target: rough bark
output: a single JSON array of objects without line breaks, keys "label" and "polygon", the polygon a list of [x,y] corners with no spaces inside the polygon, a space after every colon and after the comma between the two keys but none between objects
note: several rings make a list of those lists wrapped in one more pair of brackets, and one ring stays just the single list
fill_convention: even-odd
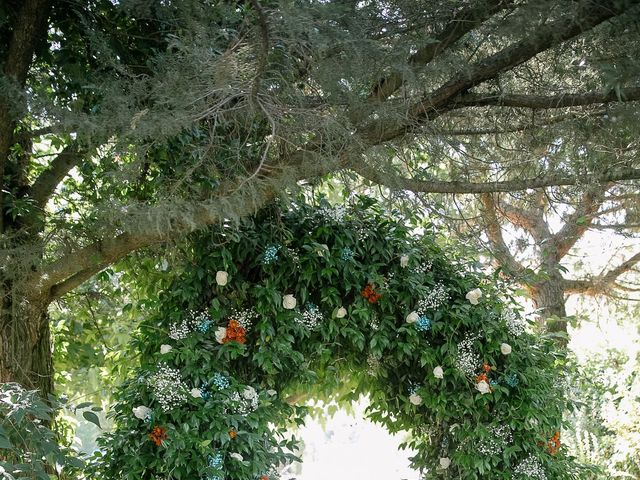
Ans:
[{"label": "rough bark", "polygon": [[[558,269],[549,273],[548,278],[530,287],[529,291],[535,306],[539,309],[540,323],[546,327],[548,331],[558,333],[567,333],[567,327],[565,301],[565,292],[563,286],[564,280]],[[558,339],[559,343],[566,346],[566,339]]]},{"label": "rough bark", "polygon": [[46,302],[29,301],[21,294],[10,290],[3,293],[2,308],[0,312],[0,382],[17,382],[29,389],[37,389],[46,399],[48,394],[53,393],[53,372],[50,329]]}]

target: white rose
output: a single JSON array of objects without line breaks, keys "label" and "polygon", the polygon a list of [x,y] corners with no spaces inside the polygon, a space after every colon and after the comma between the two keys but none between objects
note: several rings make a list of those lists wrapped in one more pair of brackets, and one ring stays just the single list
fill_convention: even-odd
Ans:
[{"label": "white rose", "polygon": [[219,343],[223,343],[223,340],[226,336],[226,328],[224,327],[218,327],[215,333],[215,337],[217,342]]},{"label": "white rose", "polygon": [[268,389],[270,390],[267,390],[267,394],[271,396],[275,396],[277,395],[277,391],[272,389]]},{"label": "white rose", "polygon": [[407,255],[402,255],[400,258],[400,265],[402,268],[406,268],[408,266],[409,262],[409,256]]},{"label": "white rose", "polygon": [[490,386],[486,381],[482,380],[476,384],[476,389],[481,392],[479,393],[485,394],[490,393],[491,389],[490,390]]},{"label": "white rose", "polygon": [[244,390],[243,393],[243,397],[248,400],[251,400],[257,397],[257,393],[255,389],[251,386],[247,386]]},{"label": "white rose", "polygon": [[340,307],[337,311],[336,314],[336,318],[343,318],[347,315],[347,311],[344,307]]},{"label": "white rose", "polygon": [[134,416],[139,419],[144,420],[148,418],[151,415],[152,411],[151,409],[145,406],[139,406],[132,409]]},{"label": "white rose", "polygon": [[228,272],[224,271],[217,271],[216,274],[216,283],[220,286],[225,286],[228,282]]},{"label": "white rose", "polygon": [[482,294],[481,289],[477,288],[470,291],[466,294],[466,299],[473,305],[477,305],[479,302],[480,297],[481,299]]},{"label": "white rose", "polygon": [[433,371],[433,375],[437,378],[442,379],[444,374],[443,369],[441,366],[436,366]]},{"label": "white rose", "polygon": [[202,398],[202,392],[201,390],[197,388],[193,388],[190,392],[191,396],[194,398]]},{"label": "white rose", "polygon": [[440,467],[443,469],[448,469],[451,463],[451,460],[447,457],[441,457],[439,460]]},{"label": "white rose", "polygon": [[422,398],[420,395],[414,393],[410,395],[409,400],[412,404],[417,406],[422,404],[423,399]]},{"label": "white rose", "polygon": [[161,354],[165,354],[169,353],[172,349],[172,346],[170,345],[164,344],[160,346],[160,352]]},{"label": "white rose", "polygon": [[232,458],[240,462],[241,462],[244,460],[242,455],[234,452],[229,455]]},{"label": "white rose", "polygon": [[407,323],[414,323],[419,319],[419,315],[417,312],[413,311],[411,313],[407,315],[406,320]]},{"label": "white rose", "polygon": [[502,343],[500,347],[501,353],[505,355],[509,355],[512,351],[512,347],[508,344],[506,343]]},{"label": "white rose", "polygon": [[297,300],[296,299],[292,294],[286,294],[288,295],[284,295],[282,303],[283,308],[288,309],[290,310],[295,308],[297,304]]}]

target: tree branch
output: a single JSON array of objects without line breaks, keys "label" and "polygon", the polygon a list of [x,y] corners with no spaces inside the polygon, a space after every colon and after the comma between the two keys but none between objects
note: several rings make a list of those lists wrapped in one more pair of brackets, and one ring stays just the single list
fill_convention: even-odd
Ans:
[{"label": "tree branch", "polygon": [[628,87],[618,91],[600,92],[568,93],[548,96],[538,95],[506,94],[479,94],[467,93],[457,98],[454,103],[455,108],[486,106],[493,106],[538,109],[547,109],[564,108],[597,104],[605,104],[615,102],[627,102],[640,100],[640,87]]},{"label": "tree branch", "polygon": [[[513,0],[490,0],[467,8],[456,13],[438,35],[429,43],[410,56],[407,63],[410,67],[423,66],[428,64],[442,52],[455,43],[463,36],[480,25],[495,14],[513,4]],[[402,72],[394,70],[390,75],[382,79],[375,85],[369,98],[370,101],[381,102],[393,95],[404,84],[405,78]]]},{"label": "tree branch", "polygon": [[556,186],[577,185],[586,183],[591,184],[601,184],[609,182],[640,179],[640,169],[628,168],[622,168],[606,172],[571,176],[559,174],[551,174],[522,179],[490,182],[473,182],[422,180],[400,176],[390,171],[377,169],[375,165],[367,165],[363,159],[359,158],[351,162],[348,168],[366,179],[394,190],[406,190],[425,193],[465,193],[474,194],[490,192],[509,192],[542,188],[550,186]]},{"label": "tree branch", "polygon": [[640,251],[618,266],[598,276],[588,279],[564,279],[563,283],[564,291],[568,294],[579,294],[593,296],[600,295],[613,296],[611,290],[620,289],[626,291],[632,291],[636,290],[618,284],[617,280],[623,274],[632,270],[636,264],[640,263]]},{"label": "tree branch", "polygon": [[38,208],[42,209],[46,204],[58,185],[65,177],[69,172],[73,168],[79,164],[87,152],[80,150],[75,143],[67,146],[57,155],[51,163],[48,169],[42,172],[33,183],[26,194],[32,198]]},{"label": "tree branch", "polygon": [[614,16],[622,14],[628,6],[638,4],[640,0],[629,0],[626,5],[610,0],[583,1],[575,13],[550,23],[539,25],[533,33],[522,40],[505,48],[497,53],[471,65],[466,71],[460,73],[408,109],[405,121],[399,122],[397,118],[378,120],[370,123],[359,131],[362,138],[371,143],[380,143],[396,138],[413,129],[422,122],[432,120],[446,112],[456,108],[455,97],[473,87],[493,78],[500,73],[514,68],[544,51],[591,29]]},{"label": "tree branch", "polygon": [[508,128],[499,128],[495,127],[487,128],[477,128],[446,130],[437,132],[438,135],[445,136],[465,136],[488,135],[495,135],[511,133],[517,133],[536,129],[558,124],[575,118],[594,117],[603,116],[607,112],[604,110],[599,110],[581,115],[574,113],[563,115],[557,115],[549,118],[539,123],[525,123]]},{"label": "tree branch", "polygon": [[484,193],[480,195],[480,200],[483,206],[482,216],[485,222],[485,230],[493,249],[492,253],[501,266],[514,275],[524,270],[524,267],[513,257],[506,244],[503,237],[500,224],[496,214],[497,209],[492,194],[488,193]]},{"label": "tree branch", "polygon": [[592,186],[582,195],[574,212],[567,217],[561,230],[553,236],[551,241],[555,249],[555,261],[560,261],[569,251],[589,228],[595,217],[605,198],[606,191],[610,188],[611,183],[605,183]]},{"label": "tree branch", "polygon": [[504,202],[502,202],[497,208],[509,222],[520,227],[529,233],[535,240],[539,244],[543,243],[551,237],[551,233],[548,226],[543,217],[543,210],[536,207],[526,210]]},{"label": "tree branch", "polygon": [[170,210],[164,205],[144,207],[138,211],[132,211],[124,218],[125,226],[114,227],[114,230],[122,232],[110,238],[106,238],[72,252],[50,263],[37,272],[27,281],[38,289],[44,297],[51,301],[70,291],[109,265],[124,257],[134,250],[180,237],[197,230],[217,223],[229,218],[241,218],[253,213],[275,197],[284,187],[302,179],[316,178],[341,168],[343,158],[319,161],[316,153],[300,151],[292,157],[287,165],[282,165],[269,177],[258,177],[242,188],[238,188],[238,182],[230,182],[220,187],[218,195],[207,202],[186,202],[180,205],[173,202]]}]

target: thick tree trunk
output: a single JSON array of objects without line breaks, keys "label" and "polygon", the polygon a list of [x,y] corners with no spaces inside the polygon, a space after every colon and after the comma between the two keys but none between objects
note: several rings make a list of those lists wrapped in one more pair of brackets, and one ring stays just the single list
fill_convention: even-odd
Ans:
[{"label": "thick tree trunk", "polygon": [[30,389],[37,389],[45,399],[53,390],[53,371],[50,329],[46,302],[37,302],[31,301],[11,290],[4,290],[2,297],[2,309],[0,313],[0,382],[16,382]]},{"label": "thick tree trunk", "polygon": [[[548,331],[553,332],[567,333],[567,327],[565,301],[565,294],[563,284],[563,279],[559,271],[550,273],[548,278],[530,287],[530,294],[536,306],[540,311],[540,320],[542,325],[546,327]],[[560,343],[566,344],[566,341]]]}]

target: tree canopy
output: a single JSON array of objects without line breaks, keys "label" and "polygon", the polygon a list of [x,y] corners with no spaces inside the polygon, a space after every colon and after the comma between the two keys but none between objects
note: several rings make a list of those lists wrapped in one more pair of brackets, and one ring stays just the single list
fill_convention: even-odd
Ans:
[{"label": "tree canopy", "polygon": [[[320,2],[310,1],[239,2],[110,0],[91,1],[16,0],[3,3],[0,28],[2,75],[0,102],[0,187],[2,281],[5,336],[22,340],[5,342],[0,369],[3,379],[49,378],[49,364],[41,358],[49,350],[46,306],[118,259],[139,248],[170,240],[202,227],[253,213],[272,198],[329,174],[359,174],[367,180],[394,188],[430,192],[487,192],[570,184],[626,181],[640,176],[636,157],[598,162],[503,161],[496,157],[483,171],[446,168],[437,154],[416,154],[408,147],[421,144],[433,147],[459,146],[451,137],[470,130],[505,130],[516,134],[533,126],[553,127],[568,119],[600,118],[607,129],[603,110],[616,103],[616,118],[634,120],[633,107],[640,94],[636,61],[619,54],[638,45],[638,1],[486,1],[427,4],[409,1]],[[18,314],[31,320],[18,324],[9,317]]]}]

